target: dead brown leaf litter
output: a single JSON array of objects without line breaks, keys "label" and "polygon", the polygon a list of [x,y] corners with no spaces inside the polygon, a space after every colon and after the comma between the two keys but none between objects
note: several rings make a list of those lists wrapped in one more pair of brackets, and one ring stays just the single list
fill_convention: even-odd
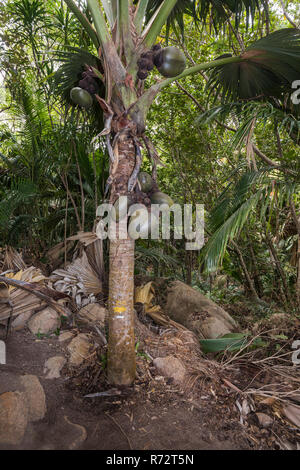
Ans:
[{"label": "dead brown leaf litter", "polygon": [[[104,340],[107,334],[107,325],[105,321],[97,326],[98,330],[88,321],[84,321],[77,315],[78,307],[83,305],[87,299],[98,305],[97,292],[85,290],[83,279],[70,274],[70,270],[55,275],[70,277],[67,290],[54,288],[58,278],[49,279],[33,267],[27,267],[17,255],[14,259],[10,251],[10,258],[6,256],[7,279],[27,280],[38,293],[49,288],[71,299],[69,304],[58,300],[60,308],[69,308],[71,321],[61,327],[60,335],[65,330],[72,333],[68,341],[79,335],[85,335],[91,340],[88,352],[79,365],[66,364],[59,379],[52,382],[42,379],[49,405],[47,418],[36,425],[44,435],[51,432],[50,447],[62,448],[74,445],[80,448],[130,448],[143,449],[168,448],[173,449],[210,448],[261,449],[298,449],[300,440],[300,369],[291,365],[289,343],[279,339],[264,326],[263,334],[281,345],[278,352],[268,349],[269,357],[263,348],[254,351],[246,348],[238,354],[226,353],[221,361],[213,356],[209,358],[203,355],[196,335],[181,324],[171,319],[164,312],[164,302],[159,303],[155,284],[143,283],[136,292],[137,377],[134,387],[125,389],[114,389],[107,383],[105,370],[107,345]],[[45,360],[54,355],[69,358],[67,344],[59,341],[59,337],[52,333],[38,339],[23,329],[12,333],[7,344],[11,359],[8,365],[21,373],[36,373],[42,378]],[[172,378],[160,375],[153,364],[154,358],[177,358],[186,370],[185,381],[176,384]],[[11,294],[15,296],[16,317],[20,316],[23,304],[26,312],[35,312],[45,306],[35,292],[26,292],[11,286]],[[66,427],[67,421],[87,429],[86,439],[82,429],[79,437],[70,443],[60,443],[55,436]],[[22,445],[26,448],[41,448],[45,444],[28,436]],[[114,437],[99,440],[99,431],[103,437],[103,428]],[[289,332],[289,327],[285,325],[285,333],[293,337]],[[60,419],[62,415],[68,417],[63,423]]]}]

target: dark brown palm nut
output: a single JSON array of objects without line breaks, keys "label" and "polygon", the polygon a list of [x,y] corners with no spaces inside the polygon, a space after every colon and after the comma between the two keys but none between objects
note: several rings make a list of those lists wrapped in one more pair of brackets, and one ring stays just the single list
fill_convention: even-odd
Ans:
[{"label": "dark brown palm nut", "polygon": [[162,49],[160,48],[162,48],[160,44],[155,44],[157,45],[152,46],[152,51],[157,52],[158,51]]},{"label": "dark brown palm nut", "polygon": [[141,53],[141,58],[144,59],[151,60],[152,62],[153,58],[153,53],[152,51],[148,51],[146,52],[142,54]]},{"label": "dark brown palm nut", "polygon": [[149,71],[153,70],[154,66],[154,64],[152,60],[150,61],[148,61],[146,65],[146,69]]},{"label": "dark brown palm nut", "polygon": [[147,65],[149,61],[148,62],[147,58],[140,58],[137,62],[139,68],[142,69],[146,69],[147,67]]},{"label": "dark brown palm nut", "polygon": [[79,87],[87,91],[91,94],[94,94],[98,92],[98,86],[96,81],[88,76],[79,81]]},{"label": "dark brown palm nut", "polygon": [[148,77],[148,73],[147,70],[139,70],[137,74],[137,76],[140,80],[144,80]]},{"label": "dark brown palm nut", "polygon": [[154,55],[153,61],[155,66],[158,68],[163,64],[163,55],[161,50],[157,52]]}]

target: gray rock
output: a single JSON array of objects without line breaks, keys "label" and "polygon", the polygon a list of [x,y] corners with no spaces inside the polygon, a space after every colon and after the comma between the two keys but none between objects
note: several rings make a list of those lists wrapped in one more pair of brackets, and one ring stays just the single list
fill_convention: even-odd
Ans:
[{"label": "gray rock", "polygon": [[45,395],[44,390],[37,376],[31,375],[25,375],[20,378],[20,384],[23,389],[28,409],[28,420],[34,422],[43,419],[45,415],[47,410],[46,405],[46,399]]},{"label": "gray rock", "polygon": [[33,316],[28,322],[28,326],[30,330],[34,335],[41,334],[48,334],[52,333],[57,330],[60,326],[61,322],[59,316],[56,311],[51,308],[47,307],[47,308]]},{"label": "gray rock", "polygon": [[191,287],[179,281],[174,281],[167,287],[167,300],[164,311],[170,318],[183,325],[187,328],[195,333],[198,337],[203,339],[208,338],[216,338],[237,330],[238,326],[234,320],[225,310],[202,294]]},{"label": "gray rock", "polygon": [[67,347],[67,349],[70,353],[70,357],[69,361],[71,365],[73,365],[77,366],[83,363],[84,360],[90,355],[90,351],[92,344],[90,339],[87,335],[83,334],[79,334],[79,335],[75,337]]},{"label": "gray rock", "polygon": [[28,409],[25,398],[23,393],[17,392],[8,392],[0,395],[0,443],[3,444],[15,445],[20,444],[24,436],[28,422]]},{"label": "gray rock", "polygon": [[257,412],[256,415],[258,419],[259,423],[262,427],[266,428],[270,427],[273,423],[273,419],[268,415],[264,413]]},{"label": "gray rock", "polygon": [[33,311],[29,311],[29,312],[22,313],[17,316],[13,321],[11,326],[13,330],[18,331],[24,328],[25,327],[32,316],[33,315]]},{"label": "gray rock", "polygon": [[61,374],[60,373],[62,369],[66,362],[66,358],[62,356],[57,356],[50,358],[45,362],[44,369],[44,374],[47,374],[45,378],[48,379],[55,379],[59,378]]},{"label": "gray rock", "polygon": [[65,331],[61,333],[60,334],[58,338],[59,343],[60,342],[64,342],[70,340],[74,337],[74,333],[70,331]]},{"label": "gray rock", "polygon": [[180,360],[173,356],[163,357],[154,359],[153,363],[156,368],[161,375],[166,377],[173,378],[176,383],[182,383],[184,380],[186,372],[186,369]]},{"label": "gray rock", "polygon": [[106,308],[96,303],[92,304],[90,304],[84,307],[78,312],[78,319],[85,323],[91,323],[96,324],[96,323],[100,326],[104,326],[105,322],[106,317],[107,319],[108,312]]}]

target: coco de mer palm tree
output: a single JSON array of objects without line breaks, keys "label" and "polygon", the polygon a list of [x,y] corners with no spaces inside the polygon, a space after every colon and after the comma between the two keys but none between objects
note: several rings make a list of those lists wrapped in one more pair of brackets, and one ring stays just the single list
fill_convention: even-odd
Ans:
[{"label": "coco de mer palm tree", "polygon": [[[103,111],[104,128],[99,130],[99,135],[105,136],[110,162],[110,174],[107,184],[111,203],[115,203],[120,196],[127,196],[135,202],[141,202],[148,206],[151,202],[148,194],[141,191],[137,181],[141,165],[141,146],[145,146],[153,163],[153,175],[155,180],[156,151],[145,134],[148,111],[157,95],[172,82],[208,69],[214,70],[211,81],[211,87],[225,95],[233,94],[243,99],[255,98],[268,99],[268,95],[280,96],[290,91],[292,82],[300,77],[300,31],[292,28],[278,31],[252,44],[242,55],[235,57],[227,55],[213,61],[186,68],[182,52],[173,47],[163,51],[157,41],[163,26],[182,25],[184,14],[191,15],[197,21],[204,21],[209,17],[216,27],[234,14],[237,28],[243,14],[249,19],[265,7],[264,0],[221,1],[209,0],[86,0],[92,23],[82,12],[73,0],[64,0],[91,39],[95,49],[94,54],[74,48],[63,55],[64,63],[57,72],[56,84],[67,101],[71,91],[76,104],[95,112]],[[123,385],[133,384],[135,376],[134,301],[134,241],[128,236],[110,241],[109,311],[108,379],[112,384]],[[144,81],[154,66],[161,74],[161,80],[147,88]],[[73,88],[80,88],[89,94],[83,93]]]}]

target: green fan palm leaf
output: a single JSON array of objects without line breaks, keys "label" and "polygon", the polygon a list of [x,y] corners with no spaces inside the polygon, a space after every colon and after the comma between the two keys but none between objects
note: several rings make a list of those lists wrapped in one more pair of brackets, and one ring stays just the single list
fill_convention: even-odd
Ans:
[{"label": "green fan palm leaf", "polygon": [[[211,73],[207,87],[211,90],[215,90],[224,102],[272,97],[282,98],[287,93],[292,93],[292,83],[300,77],[300,30],[292,28],[286,28],[277,31],[253,43],[242,55],[242,62],[223,65],[214,69]],[[230,58],[230,53],[225,55]]]},{"label": "green fan palm leaf", "polygon": [[[71,104],[70,95],[70,90],[77,85],[81,78],[81,74],[85,71],[86,65],[102,71],[102,65],[98,57],[83,49],[72,47],[68,47],[67,51],[58,51],[55,55],[56,60],[62,63],[62,64],[54,75],[54,84],[53,88],[57,94],[61,96],[67,103]],[[101,95],[101,85],[99,81],[99,92]]]},{"label": "green fan palm leaf", "polygon": [[[182,34],[184,33],[184,15],[191,16],[197,23],[198,21],[205,22],[209,19],[211,24],[213,24],[216,30],[233,14],[235,17],[236,26],[239,26],[242,17],[245,13],[246,19],[246,25],[248,26],[251,19],[253,19],[256,12],[260,12],[261,8],[265,8],[265,2],[258,0],[229,0],[225,1],[217,0],[178,0],[168,18],[166,26],[167,26],[167,31],[171,25],[175,30],[178,26]],[[146,21],[148,22],[162,4],[164,0],[149,0],[146,9]]]}]

